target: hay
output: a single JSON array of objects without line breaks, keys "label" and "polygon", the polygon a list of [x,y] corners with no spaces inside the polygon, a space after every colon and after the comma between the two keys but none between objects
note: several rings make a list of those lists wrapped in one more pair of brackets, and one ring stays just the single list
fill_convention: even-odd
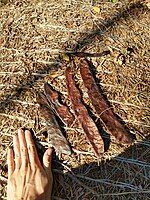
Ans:
[{"label": "hay", "polygon": [[[67,93],[64,76],[64,69],[61,65],[63,56],[65,52],[84,51],[90,53],[100,53],[107,50],[111,52],[109,55],[91,58],[96,68],[98,83],[102,89],[116,112],[136,136],[137,140],[131,147],[124,147],[117,144],[113,138],[109,149],[99,161],[94,156],[90,146],[86,141],[81,129],[76,122],[71,128],[65,127],[67,138],[73,148],[74,153],[71,157],[63,156],[59,161],[55,158],[53,167],[54,175],[53,199],[92,199],[108,199],[122,200],[127,199],[149,199],[149,177],[150,160],[149,153],[150,148],[149,135],[150,124],[149,109],[149,77],[150,73],[149,66],[149,49],[150,45],[149,30],[149,22],[150,14],[148,8],[148,2],[141,3],[137,1],[133,2],[129,1],[120,1],[113,3],[106,1],[81,1],[77,0],[45,1],[16,0],[14,1],[0,1],[0,22],[1,26],[0,45],[0,129],[1,146],[0,149],[1,173],[0,178],[1,185],[0,199],[6,199],[6,182],[7,178],[6,161],[6,155],[7,147],[11,144],[12,136],[20,126],[24,126],[28,128],[32,128],[40,142],[46,147],[48,144],[46,138],[41,134],[45,126],[44,119],[40,116],[36,102],[36,90],[43,90],[43,84],[46,80],[56,89],[62,93],[63,99],[71,109]],[[86,92],[77,69],[76,80],[84,91],[84,100],[88,105],[89,101]],[[99,13],[92,7],[101,8]]]}]

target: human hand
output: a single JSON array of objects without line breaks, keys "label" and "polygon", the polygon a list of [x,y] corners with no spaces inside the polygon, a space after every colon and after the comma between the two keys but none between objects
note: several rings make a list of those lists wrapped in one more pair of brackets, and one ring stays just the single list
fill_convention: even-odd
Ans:
[{"label": "human hand", "polygon": [[9,149],[8,152],[7,158],[8,166],[8,175],[7,196],[7,200],[50,200],[51,198],[52,185],[53,179],[51,169],[51,165],[52,149],[47,149],[43,157],[43,166],[41,163],[38,156],[34,142],[31,135],[30,131],[26,130],[25,133],[22,129],[18,129],[18,134],[13,137],[13,149]]}]

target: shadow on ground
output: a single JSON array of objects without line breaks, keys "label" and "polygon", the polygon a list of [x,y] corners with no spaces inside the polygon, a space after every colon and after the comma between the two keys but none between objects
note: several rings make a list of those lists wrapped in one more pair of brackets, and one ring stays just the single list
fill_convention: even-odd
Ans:
[{"label": "shadow on ground", "polygon": [[[53,198],[51,199],[68,200],[72,200],[76,199],[81,200],[86,200],[90,199],[95,200],[113,199],[117,200],[124,199],[144,199],[148,200],[150,183],[149,181],[150,177],[150,154],[148,154],[149,142],[146,142],[150,139],[150,135],[146,139],[137,144],[135,144],[129,148],[126,149],[126,151],[111,159],[106,162],[102,162],[99,166],[95,163],[86,164],[80,167],[75,169],[71,169],[71,171],[63,174],[62,168],[62,164],[60,167],[57,161],[53,162],[54,181]],[[65,189],[66,186],[71,189],[67,191]],[[58,198],[55,194],[60,194]],[[76,188],[79,188],[77,192]],[[78,187],[75,186],[78,185]]]},{"label": "shadow on ground", "polygon": [[[85,35],[85,33],[77,42],[77,44],[72,50],[73,53],[80,51],[83,52],[87,47],[90,44],[97,38],[101,41],[103,40],[103,36],[104,36],[106,32],[110,32],[111,28],[113,28],[114,25],[117,26],[117,23],[124,19],[128,20],[127,19],[133,16],[138,18],[138,17],[141,13],[145,11],[149,8],[144,7],[142,3],[139,1],[135,3],[134,3],[129,6],[129,5],[125,8],[119,10],[117,15],[114,16],[113,13],[111,18],[101,22],[99,26],[97,21],[98,30],[94,27],[90,34]],[[39,80],[43,78],[44,77],[39,76],[35,76],[31,78],[31,74],[29,74],[25,80],[23,79],[21,83],[17,88],[13,89],[7,94],[5,96],[4,100],[0,102],[0,112],[6,111],[5,110],[5,109],[12,101],[13,100],[18,99],[21,94],[26,90],[33,87],[33,83],[34,84]],[[57,69],[60,65],[56,63],[57,64],[49,65],[45,65],[42,70],[38,70],[34,72],[40,74],[48,73],[53,69]],[[58,63],[62,63],[61,62],[59,55],[57,59],[56,57],[56,61],[59,61]],[[85,54],[85,56],[94,56],[89,54]],[[39,65],[36,62],[35,65]],[[103,55],[103,53],[99,55]]]}]

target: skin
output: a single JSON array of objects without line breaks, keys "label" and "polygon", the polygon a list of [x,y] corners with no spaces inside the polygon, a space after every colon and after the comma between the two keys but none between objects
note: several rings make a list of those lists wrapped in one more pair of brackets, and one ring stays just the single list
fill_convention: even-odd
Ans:
[{"label": "skin", "polygon": [[43,156],[43,163],[40,162],[32,136],[30,132],[31,131],[26,130],[25,133],[22,129],[18,129],[18,134],[13,137],[13,149],[9,149],[8,152],[7,158],[8,166],[8,175],[7,196],[7,200],[51,200],[52,184],[53,180],[51,168],[52,149],[50,149],[50,148],[46,150]]}]

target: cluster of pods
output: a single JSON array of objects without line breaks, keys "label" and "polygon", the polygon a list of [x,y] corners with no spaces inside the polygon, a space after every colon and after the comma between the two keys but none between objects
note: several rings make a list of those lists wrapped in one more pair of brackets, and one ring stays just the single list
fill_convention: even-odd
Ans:
[{"label": "cluster of pods", "polygon": [[[71,150],[66,139],[62,133],[60,126],[58,121],[60,120],[65,125],[69,127],[73,123],[76,118],[79,124],[82,128],[85,134],[86,138],[91,145],[93,149],[94,154],[99,158],[104,152],[104,141],[102,137],[96,124],[89,114],[87,109],[82,100],[82,96],[78,88],[74,79],[74,72],[73,68],[69,66],[70,67],[66,67],[65,74],[67,89],[69,98],[71,102],[74,113],[71,113],[68,107],[60,102],[58,92],[56,91],[47,83],[44,84],[44,93],[39,93],[37,96],[37,101],[40,106],[40,111],[46,121],[47,127],[47,132],[49,136],[51,145],[55,148],[55,151],[59,154],[63,153],[71,155]],[[116,139],[116,140],[122,144],[129,144],[133,142],[133,138],[131,135],[120,122],[113,111],[112,107],[109,106],[103,95],[99,89],[93,76],[91,72],[90,67],[92,63],[88,60],[84,58],[81,58],[78,65],[83,82],[87,90],[88,95],[95,110],[100,119],[102,125],[105,131],[109,134],[113,135]]]}]

